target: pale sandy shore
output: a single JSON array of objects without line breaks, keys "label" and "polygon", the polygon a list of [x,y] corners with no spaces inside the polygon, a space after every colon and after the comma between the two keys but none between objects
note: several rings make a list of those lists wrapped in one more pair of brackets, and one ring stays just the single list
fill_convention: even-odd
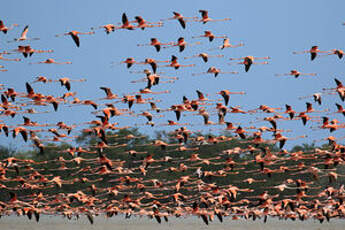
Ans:
[{"label": "pale sandy shore", "polygon": [[202,220],[195,217],[183,218],[170,218],[168,223],[164,222],[159,224],[154,220],[149,219],[146,217],[131,217],[130,219],[126,219],[122,216],[118,216],[110,218],[106,218],[102,216],[96,217],[93,225],[90,224],[86,217],[83,216],[77,220],[75,219],[70,220],[57,216],[41,216],[39,223],[33,220],[29,220],[27,217],[7,216],[0,218],[0,230],[87,230],[91,229],[104,230],[129,230],[133,229],[152,230],[166,230],[170,229],[183,230],[206,229],[215,230],[277,230],[275,229],[284,230],[345,230],[345,220],[337,220],[333,219],[330,223],[325,222],[322,224],[313,220],[303,221],[284,221],[276,219],[268,219],[267,223],[265,223],[261,220],[252,221],[236,220],[236,221],[226,218],[222,224],[217,220],[211,222],[208,226],[203,223]]}]

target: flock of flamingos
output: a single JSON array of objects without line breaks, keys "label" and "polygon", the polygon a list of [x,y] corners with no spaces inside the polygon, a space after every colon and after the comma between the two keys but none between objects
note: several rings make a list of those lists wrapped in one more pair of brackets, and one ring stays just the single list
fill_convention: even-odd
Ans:
[{"label": "flock of flamingos", "polygon": [[[0,128],[2,137],[22,139],[17,141],[29,143],[43,156],[52,143],[62,143],[66,141],[73,145],[75,136],[81,132],[89,134],[98,140],[95,145],[70,147],[62,152],[60,158],[49,161],[57,167],[49,169],[43,168],[47,161],[36,161],[11,157],[0,161],[0,192],[8,194],[8,200],[0,201],[0,215],[26,215],[39,221],[40,214],[64,216],[70,218],[85,214],[92,225],[96,215],[112,216],[119,214],[150,217],[160,222],[172,216],[181,217],[193,215],[199,217],[207,224],[216,218],[222,222],[224,217],[230,216],[234,220],[242,218],[250,219],[273,217],[296,220],[315,219],[321,221],[345,217],[345,188],[342,181],[345,159],[345,146],[339,144],[339,140],[330,135],[334,132],[342,132],[345,124],[332,117],[345,115],[345,110],[342,105],[345,98],[345,88],[339,78],[329,81],[329,88],[304,98],[310,98],[304,111],[295,111],[293,105],[286,104],[284,108],[275,108],[265,105],[246,111],[237,106],[230,106],[232,94],[242,95],[246,92],[235,92],[225,88],[213,96],[197,90],[194,99],[182,98],[168,108],[160,108],[159,95],[172,92],[155,90],[162,84],[174,83],[179,78],[159,75],[161,67],[175,68],[177,75],[180,68],[192,68],[195,64],[188,61],[193,60],[205,66],[205,72],[192,74],[217,76],[225,74],[239,74],[221,70],[214,66],[207,66],[209,59],[215,58],[224,60],[223,49],[242,47],[244,43],[232,44],[227,36],[214,34],[210,30],[192,38],[195,42],[188,42],[182,37],[176,37],[176,41],[162,41],[158,38],[152,38],[146,43],[135,45],[160,52],[169,48],[173,53],[170,60],[156,60],[146,57],[141,60],[131,57],[122,57],[119,68],[126,68],[133,73],[145,76],[131,82],[144,85],[139,91],[120,96],[107,87],[99,87],[105,94],[104,98],[77,99],[75,92],[70,91],[74,83],[86,84],[84,79],[71,79],[64,77],[56,80],[41,75],[25,83],[26,91],[21,92],[10,86],[1,85],[1,118]],[[123,145],[116,145],[107,143],[107,132],[123,128],[115,121],[120,115],[145,120],[142,125],[155,127],[170,126],[175,130],[170,133],[176,144],[168,143],[158,139],[151,144],[154,148],[164,153],[163,157],[155,156],[155,152],[138,152]],[[131,22],[123,12],[122,23],[94,27],[88,32],[73,31],[57,35],[71,37],[76,47],[82,49],[83,35],[91,35],[102,29],[107,35],[122,30],[149,30],[174,21],[185,30],[192,28],[193,23],[229,23],[230,18],[218,19],[209,17],[207,10],[199,10],[200,16],[186,17],[174,11],[172,17],[155,22],[150,22],[137,15]],[[323,138],[328,141],[328,147],[306,151],[290,152],[284,148],[285,142],[304,137],[289,137],[288,130],[280,129],[279,123],[300,120],[300,125],[328,131],[330,136]],[[50,112],[59,111],[62,106],[78,109],[77,105],[89,106],[95,120],[79,124],[70,124],[67,117],[56,124],[43,124],[30,119],[31,114],[39,113],[42,107]],[[9,71],[5,63],[21,61],[20,57],[10,58],[19,54],[28,59],[41,53],[53,53],[53,50],[38,50],[22,43],[40,39],[30,37],[28,25],[19,36],[8,43],[22,42],[17,49],[0,52],[1,72]],[[232,132],[234,136],[199,136],[192,130],[193,124],[183,122],[184,116],[196,115],[195,123],[207,126],[219,126],[221,130]],[[266,114],[262,122],[267,122],[267,126],[249,127],[230,122],[229,114],[236,116],[251,115],[257,113]],[[198,151],[205,145],[215,145],[234,139],[249,144],[246,148],[237,147],[201,156]],[[268,64],[270,57],[245,56],[231,59],[231,64],[243,65],[243,71],[247,72],[259,65]],[[319,50],[317,45],[307,50],[294,53],[310,55],[310,62],[321,56],[333,55],[342,60],[344,51],[337,49],[326,51]],[[48,85],[58,82],[67,91],[61,96],[44,95],[35,89],[36,84]],[[200,45],[200,41],[211,44],[211,50],[218,54],[199,53],[179,59],[185,49]],[[104,149],[125,148],[123,153],[131,155],[132,163],[118,160],[116,155],[105,154]],[[5,37],[14,34],[17,25],[0,20],[0,31]],[[334,107],[321,110],[313,108],[323,106],[322,96],[334,97]],[[228,179],[226,184],[217,184],[212,178],[236,178],[237,174],[249,176],[244,180],[239,181]],[[273,175],[284,175],[288,178],[268,188],[267,182]],[[316,73],[301,73],[296,69],[284,74],[276,74],[300,78],[307,75],[315,77]],[[56,60],[50,58],[33,64],[73,64],[68,60]],[[86,189],[64,192],[64,187],[75,184],[88,184]],[[23,123],[13,126],[5,122],[19,116],[23,118]],[[161,171],[180,176],[171,181],[161,177]],[[237,162],[233,159],[241,154],[249,155],[251,160]],[[166,113],[173,113],[175,119],[160,123]],[[187,158],[169,155],[171,151],[184,152]],[[279,151],[272,151],[264,144],[277,144]],[[256,188],[267,188],[262,194],[253,196]],[[145,111],[135,112],[138,104],[146,107]],[[68,177],[62,178],[58,171],[68,171]],[[329,178],[326,184],[319,183],[321,177]],[[293,195],[281,195],[286,190],[293,191]],[[132,71],[134,66],[144,67],[139,71]],[[312,194],[313,189],[320,189],[320,193]],[[62,154],[67,154],[71,159],[65,160]],[[250,172],[246,169],[249,165],[255,169]],[[224,41],[218,46],[212,45],[218,41]],[[321,114],[317,120],[313,113]],[[141,138],[129,135],[128,139]],[[210,165],[218,170],[208,170]],[[52,194],[51,189],[58,192]],[[24,191],[26,195],[18,195]]]}]

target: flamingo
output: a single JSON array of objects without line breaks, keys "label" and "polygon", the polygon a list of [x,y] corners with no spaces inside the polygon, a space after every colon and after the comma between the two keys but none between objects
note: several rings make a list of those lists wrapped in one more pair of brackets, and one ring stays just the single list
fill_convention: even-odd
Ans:
[{"label": "flamingo", "polygon": [[161,19],[161,21],[169,20],[173,20],[177,19],[183,29],[187,28],[186,27],[186,21],[189,19],[196,19],[196,17],[186,17],[181,14],[177,12],[173,12],[174,16],[171,18],[165,19]]},{"label": "flamingo", "polygon": [[177,60],[179,59],[175,56],[173,55],[171,56],[171,60],[170,64],[166,65],[163,65],[163,67],[172,67],[176,69],[179,69],[181,67],[194,67],[195,65],[196,64],[183,65],[179,64]]},{"label": "flamingo", "polygon": [[296,70],[291,70],[290,73],[280,74],[275,74],[275,76],[295,76],[293,77],[298,78],[300,76],[315,76],[318,74],[314,73],[302,73]]},{"label": "flamingo", "polygon": [[307,112],[301,112],[297,117],[301,118],[302,120],[303,125],[305,126],[307,122],[307,121],[311,119],[306,113]]},{"label": "flamingo", "polygon": [[16,98],[19,94],[20,93],[16,92],[13,88],[8,88],[7,91],[4,91],[4,95],[5,94],[7,98],[12,98],[10,99],[14,102]]},{"label": "flamingo", "polygon": [[182,112],[187,110],[185,106],[183,105],[172,105],[171,107],[172,108],[170,109],[174,111],[176,116],[176,120],[179,121],[181,116],[181,114]]},{"label": "flamingo", "polygon": [[293,52],[293,54],[297,54],[310,53],[311,57],[311,61],[312,61],[316,58],[318,53],[329,53],[326,51],[320,51],[318,46],[312,46],[310,50],[303,51],[299,52]]},{"label": "flamingo", "polygon": [[13,24],[9,27],[5,26],[4,22],[1,20],[0,21],[0,31],[1,31],[5,34],[7,34],[8,31],[12,29],[14,29],[12,28],[19,25],[17,24]]},{"label": "flamingo", "polygon": [[27,117],[23,116],[24,123],[21,125],[26,126],[43,126],[45,125],[41,125],[36,122],[31,121],[31,119]]},{"label": "flamingo", "polygon": [[207,63],[209,58],[212,57],[218,57],[220,58],[225,56],[223,55],[210,55],[206,53],[202,53],[188,57],[184,57],[184,59],[188,59],[196,57],[201,57],[204,62]]},{"label": "flamingo", "polygon": [[115,29],[121,29],[134,30],[135,28],[135,26],[131,24],[130,23],[128,19],[126,14],[124,12],[122,15],[122,25],[119,27],[115,27]]},{"label": "flamingo", "polygon": [[110,34],[110,32],[114,32],[115,30],[115,25],[113,24],[108,24],[101,26],[94,28],[96,27],[91,27],[91,30],[94,30],[98,28],[104,28],[104,29],[106,33],[106,34]]},{"label": "flamingo", "polygon": [[191,44],[188,44],[183,37],[179,37],[176,43],[171,42],[167,43],[169,44],[165,46],[162,48],[167,48],[177,46],[179,47],[179,52],[185,51],[184,50],[187,45],[190,46],[201,44],[200,42],[196,42]]},{"label": "flamingo", "polygon": [[345,117],[345,110],[342,105],[341,105],[337,103],[336,102],[337,110],[338,108],[337,113],[342,113]]},{"label": "flamingo", "polygon": [[341,100],[344,101],[345,99],[345,88],[341,81],[336,78],[334,80],[337,86],[335,87],[337,88],[323,88],[323,90],[327,90],[327,91],[331,90],[332,91],[336,91],[338,94]]},{"label": "flamingo", "polygon": [[[152,74],[148,69],[144,69],[144,71],[140,71],[134,72],[136,71],[132,71],[129,73],[144,73],[146,74],[146,78],[144,78],[137,80],[131,81],[131,83],[134,83],[147,81],[147,83],[148,83],[146,87],[147,89],[151,89],[152,86],[157,85],[161,82],[164,83],[174,83],[174,79],[175,80],[179,79],[177,77],[161,76],[157,74]],[[163,82],[159,80],[162,78],[164,78],[171,79],[171,80]]]},{"label": "flamingo", "polygon": [[146,46],[151,45],[149,46],[154,46],[157,52],[159,52],[161,48],[162,45],[168,45],[173,44],[173,42],[167,43],[163,43],[159,42],[157,38],[151,38],[151,43],[147,44],[139,44],[136,46]]},{"label": "flamingo", "polygon": [[243,95],[246,93],[242,91],[240,92],[232,92],[228,90],[222,90],[220,91],[216,94],[220,94],[224,99],[225,105],[229,105],[228,104],[230,97],[231,94],[238,94]]},{"label": "flamingo", "polygon": [[223,72],[219,69],[213,66],[211,67],[209,67],[207,71],[208,72],[194,73],[193,72],[192,76],[197,76],[205,74],[214,74],[215,77],[217,77],[219,73],[220,75],[220,73],[223,74],[237,74],[239,73],[235,71],[227,72]]},{"label": "flamingo", "polygon": [[[148,122],[147,124],[151,124],[153,127],[153,123],[149,123],[152,122],[153,117],[155,117],[150,113],[151,112],[146,111],[142,112],[141,114],[138,114],[147,118]],[[161,114],[160,116],[162,116]]]},{"label": "flamingo", "polygon": [[38,40],[41,38],[27,38],[27,34],[29,30],[29,25],[26,25],[22,32],[20,37],[18,38],[16,38],[12,41],[7,41],[10,42],[22,41],[31,40]]},{"label": "flamingo", "polygon": [[39,62],[35,63],[29,63],[32,64],[72,64],[72,62],[57,62],[53,59],[51,58],[49,58],[44,61]]},{"label": "flamingo", "polygon": [[309,96],[298,97],[300,98],[298,99],[303,99],[311,97],[313,97],[314,101],[315,102],[319,104],[320,106],[322,103],[322,93],[315,93]]},{"label": "flamingo", "polygon": [[160,62],[169,62],[167,61],[158,61],[154,59],[150,58],[146,58],[144,62],[140,62],[136,64],[149,64],[151,66],[153,73],[157,74],[156,73],[157,69],[158,66],[157,63]]},{"label": "flamingo", "polygon": [[220,49],[223,50],[225,48],[235,48],[244,46],[244,43],[240,42],[239,44],[234,45],[230,43],[230,39],[226,37],[227,38],[224,38],[222,46],[218,46],[220,47],[213,49],[209,49],[212,50]]},{"label": "flamingo", "polygon": [[95,33],[94,31],[88,32],[81,32],[73,30],[67,33],[61,34],[56,35],[56,37],[65,36],[71,36],[71,37],[78,48],[80,45],[80,40],[78,35],[90,35]]},{"label": "flamingo", "polygon": [[133,59],[135,58],[129,57],[127,58],[125,58],[127,59],[121,62],[120,63],[120,64],[125,63],[128,69],[132,66],[132,65],[138,63]]},{"label": "flamingo", "polygon": [[206,10],[199,10],[199,14],[200,13],[202,18],[201,18],[200,22],[203,22],[201,23],[206,24],[207,22],[214,21],[227,21],[231,20],[231,18],[217,19],[213,19],[208,16],[208,11]]},{"label": "flamingo", "polygon": [[110,88],[106,87],[100,87],[100,89],[104,91],[106,94],[106,98],[104,99],[118,99],[118,95],[117,94],[113,94]]},{"label": "flamingo", "polygon": [[342,59],[344,55],[344,51],[340,49],[333,49],[329,51],[327,51],[329,52],[323,55],[319,55],[321,56],[330,55],[335,55],[340,59]]},{"label": "flamingo", "polygon": [[205,37],[209,39],[209,42],[211,42],[216,38],[224,38],[228,37],[226,35],[220,36],[215,36],[211,31],[207,30],[206,32],[205,30],[203,35],[196,36],[192,36],[192,38],[198,38]]},{"label": "flamingo", "polygon": [[85,82],[86,80],[87,79],[72,80],[66,77],[64,77],[59,79],[58,78],[57,82],[60,82],[61,86],[65,86],[68,91],[70,91],[71,87],[71,82]]},{"label": "flamingo", "polygon": [[137,27],[142,29],[143,31],[145,28],[160,27],[164,24],[162,22],[154,23],[146,22],[148,21],[144,20],[141,16],[136,16],[135,18],[135,22],[139,23]]},{"label": "flamingo", "polygon": [[13,130],[13,138],[15,138],[19,133],[21,134],[24,141],[27,142],[28,138],[28,136],[27,129],[21,126],[19,126],[14,129]]},{"label": "flamingo", "polygon": [[32,48],[28,45],[29,46],[18,46],[18,48],[13,51],[15,51],[21,53],[22,53],[25,58],[30,57],[34,54],[32,53],[51,53],[55,51],[51,50],[36,50]]},{"label": "flamingo", "polygon": [[[242,59],[245,61],[237,63],[238,64],[244,64],[245,68],[245,71],[248,72],[252,64],[268,64],[268,62],[267,61],[263,62],[255,62],[253,61],[258,59],[262,59],[266,60],[271,58],[267,56],[268,57],[261,57],[245,56],[247,57],[239,58],[230,58],[230,60],[242,60]],[[232,64],[231,62],[230,64]]]},{"label": "flamingo", "polygon": [[313,96],[314,102],[317,102],[320,106],[322,103],[321,94],[319,93],[315,93],[311,96]]},{"label": "flamingo", "polygon": [[11,59],[7,58],[4,58],[2,54],[1,53],[0,56],[0,60],[7,61],[17,61],[17,62],[22,60],[18,58]]}]

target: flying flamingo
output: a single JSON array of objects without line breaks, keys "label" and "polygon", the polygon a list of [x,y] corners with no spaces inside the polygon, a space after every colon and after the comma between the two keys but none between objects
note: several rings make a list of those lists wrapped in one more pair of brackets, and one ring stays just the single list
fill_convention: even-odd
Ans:
[{"label": "flying flamingo", "polygon": [[159,42],[157,38],[151,38],[151,43],[147,44],[139,44],[136,46],[154,46],[157,52],[159,52],[161,48],[162,45],[169,45],[173,44],[173,42],[165,43],[163,43]]},{"label": "flying flamingo", "polygon": [[266,105],[260,105],[258,109],[255,110],[260,110],[266,113],[276,113],[275,109],[276,110],[280,110],[282,108],[273,108]]},{"label": "flying flamingo", "polygon": [[145,28],[160,27],[164,24],[162,22],[154,23],[146,22],[148,21],[144,20],[141,16],[136,16],[135,18],[135,22],[139,23],[137,27],[142,29],[143,31]]},{"label": "flying flamingo", "polygon": [[231,20],[231,18],[217,19],[213,19],[208,16],[208,11],[206,10],[199,10],[199,14],[200,13],[202,18],[200,18],[202,19],[198,21],[203,22],[203,24],[204,24],[211,21],[227,21]]},{"label": "flying flamingo", "polygon": [[156,73],[158,65],[157,64],[158,62],[162,62],[165,63],[169,61],[158,61],[154,59],[150,58],[146,58],[144,62],[140,62],[136,64],[149,64],[151,66],[153,73],[157,74]]},{"label": "flying flamingo", "polygon": [[334,78],[334,80],[337,86],[335,87],[337,88],[323,88],[323,90],[332,91],[334,91],[335,90],[338,94],[341,100],[344,101],[345,99],[345,87],[342,83],[341,81],[336,78]]},{"label": "flying flamingo", "polygon": [[0,20],[0,31],[1,31],[5,34],[7,34],[8,30],[14,29],[12,28],[19,25],[17,24],[13,24],[9,27],[5,26],[2,20]]},{"label": "flying flamingo", "polygon": [[206,53],[201,53],[199,54],[187,57],[184,57],[184,59],[188,59],[197,57],[201,57],[202,59],[205,63],[209,61],[207,60],[211,57],[218,57],[220,58],[225,56],[223,55],[210,55]]},{"label": "flying flamingo", "polygon": [[179,37],[177,41],[177,43],[169,42],[168,45],[167,45],[162,48],[167,48],[177,46],[179,47],[179,52],[182,52],[185,48],[187,45],[189,46],[201,44],[200,42],[197,42],[190,44],[187,43],[183,37]]},{"label": "flying flamingo", "polygon": [[225,105],[229,105],[228,104],[230,97],[231,94],[238,94],[243,95],[246,93],[242,91],[243,92],[231,92],[228,90],[222,90],[220,91],[216,94],[220,94],[224,99]]},{"label": "flying flamingo", "polygon": [[49,58],[44,61],[39,62],[35,63],[29,63],[32,64],[72,64],[72,62],[57,62],[53,59],[51,58]]},{"label": "flying flamingo", "polygon": [[230,43],[230,39],[226,37],[227,38],[224,38],[222,46],[220,46],[216,48],[215,48],[209,50],[223,49],[222,50],[225,48],[235,48],[244,46],[244,43],[241,42],[241,43],[234,45]]},{"label": "flying flamingo", "polygon": [[297,54],[310,53],[311,57],[311,61],[312,61],[316,58],[318,53],[328,53],[328,51],[320,51],[318,47],[319,46],[311,46],[313,47],[309,50],[298,52],[293,52],[293,54]]},{"label": "flying flamingo", "polygon": [[179,122],[181,115],[182,112],[187,110],[187,108],[183,105],[172,105],[170,108],[171,110],[175,112],[177,122],[178,120]]},{"label": "flying flamingo", "polygon": [[315,102],[319,104],[320,106],[322,103],[322,93],[315,93],[313,94],[308,96],[304,96],[297,98],[299,99],[303,99],[311,97],[313,97],[314,101]]},{"label": "flying flamingo", "polygon": [[326,109],[321,111],[317,111],[313,109],[312,104],[313,103],[307,102],[306,103],[306,109],[305,113],[319,112],[317,113],[326,112],[330,110],[328,109]]},{"label": "flying flamingo", "polygon": [[275,74],[275,76],[295,76],[293,77],[298,78],[300,76],[315,76],[318,74],[314,73],[302,73],[296,70],[291,70],[290,73],[279,74]]},{"label": "flying flamingo", "polygon": [[153,110],[157,112],[158,113],[162,110],[158,107],[157,106],[154,102],[150,102],[151,111],[152,110]]},{"label": "flying flamingo", "polygon": [[194,67],[195,65],[196,64],[183,65],[179,64],[177,60],[179,59],[176,56],[172,55],[170,64],[166,65],[161,65],[164,67],[172,67],[176,69],[179,69],[181,67]]},{"label": "flying flamingo", "polygon": [[[149,112],[147,111],[145,111],[137,115],[140,116],[138,115],[142,116],[146,117],[146,118],[148,121],[147,125],[148,124],[151,122],[152,122],[152,120],[154,116],[155,115],[153,115]],[[161,117],[164,115],[159,115],[156,117]]]},{"label": "flying flamingo", "polygon": [[86,80],[87,79],[72,80],[66,77],[62,77],[64,78],[61,78],[57,80],[56,81],[56,82],[60,82],[61,86],[65,86],[68,91],[70,91],[71,87],[71,84],[69,83],[74,82],[85,82]]},{"label": "flying flamingo", "polygon": [[136,62],[134,58],[130,57],[127,58],[123,61],[120,62],[120,64],[126,64],[127,69],[128,68],[132,67],[133,64],[137,64],[139,62]]},{"label": "flying flamingo", "polygon": [[0,60],[7,61],[21,61],[21,59],[17,58],[12,59],[6,58],[5,59],[1,53],[0,54]]},{"label": "flying flamingo", "polygon": [[204,109],[199,109],[199,114],[197,115],[201,115],[203,117],[204,125],[210,125],[215,124],[215,123],[209,120],[209,116],[210,116],[208,112]]},{"label": "flying flamingo", "polygon": [[171,93],[169,92],[171,91],[167,90],[156,92],[150,90],[152,89],[147,88],[143,88],[145,89],[139,89],[139,92],[135,92],[135,93],[146,94],[162,94]]},{"label": "flying flamingo", "polygon": [[337,108],[337,112],[335,113],[342,113],[345,117],[345,110],[342,105],[341,105],[337,103],[336,104]]},{"label": "flying flamingo", "polygon": [[54,51],[52,50],[36,50],[32,48],[28,45],[29,46],[18,46],[18,48],[12,51],[15,51],[21,53],[22,53],[25,58],[30,57],[31,57],[33,53],[51,53]]},{"label": "flying flamingo", "polygon": [[20,37],[18,38],[16,38],[12,41],[7,41],[10,42],[22,41],[31,40],[39,40],[39,38],[27,38],[27,34],[29,30],[29,26],[27,24],[23,30]]},{"label": "flying flamingo", "polygon": [[78,36],[79,35],[90,35],[96,33],[92,31],[90,32],[84,32],[74,31],[74,30],[67,33],[55,35],[56,37],[65,36],[71,36],[71,37],[75,43],[78,48],[80,45],[80,40]]},{"label": "flying flamingo", "polygon": [[[266,60],[271,58],[267,56],[268,57],[261,57],[245,56],[247,57],[239,58],[230,58],[230,60],[242,60],[242,59],[245,61],[237,63],[238,64],[244,64],[245,68],[245,71],[248,72],[252,64],[268,64],[268,62],[267,61],[263,62],[254,62],[254,60],[258,60],[262,59]],[[229,63],[232,64],[234,63]]]},{"label": "flying flamingo", "polygon": [[[148,81],[147,82],[146,90],[147,89],[151,89],[152,86],[157,85],[160,83],[174,83],[174,79],[175,80],[179,79],[177,77],[161,76],[157,74],[152,74],[148,69],[144,69],[144,71],[140,71],[134,72],[135,71],[130,71],[130,73],[145,73],[146,75],[146,77],[136,80],[131,81],[131,83],[135,83]],[[164,81],[160,81],[161,78],[171,79],[172,80]]]},{"label": "flying flamingo", "polygon": [[102,26],[96,27],[91,27],[91,30],[94,30],[98,28],[104,28],[104,29],[106,33],[106,34],[110,34],[110,32],[114,32],[115,30],[115,25],[113,24],[107,24]]},{"label": "flying flamingo", "polygon": [[198,97],[198,101],[211,101],[209,99],[204,96],[210,96],[207,94],[205,94],[199,90],[196,90],[197,95]]},{"label": "flying flamingo", "polygon": [[186,21],[189,19],[195,19],[198,17],[185,17],[181,14],[177,12],[173,12],[174,16],[171,18],[165,19],[161,19],[161,21],[169,20],[173,20],[177,19],[179,22],[182,28],[185,29],[186,27]]},{"label": "flying flamingo", "polygon": [[134,25],[130,24],[130,23],[125,13],[123,13],[122,16],[122,25],[119,27],[115,27],[115,29],[121,29],[134,30],[136,27]]},{"label": "flying flamingo", "polygon": [[41,83],[53,82],[53,80],[49,79],[45,78],[47,77],[41,76],[39,76],[35,78],[36,80],[31,83],[43,82]]},{"label": "flying flamingo", "polygon": [[22,136],[25,142],[27,142],[28,138],[28,136],[27,129],[21,126],[16,127],[13,131],[13,138],[14,138],[20,133]]},{"label": "flying flamingo", "polygon": [[227,72],[223,72],[219,69],[213,66],[211,67],[209,67],[207,71],[208,72],[194,73],[193,72],[192,76],[197,76],[205,74],[214,74],[215,77],[217,77],[219,73],[220,75],[220,73],[223,74],[237,74],[239,73],[235,71]]},{"label": "flying flamingo", "polygon": [[230,106],[231,111],[229,112],[232,113],[239,113],[246,114],[247,112],[239,108],[241,107],[239,106],[234,107]]},{"label": "flying flamingo", "polygon": [[340,49],[333,49],[329,51],[327,52],[329,53],[322,55],[319,56],[323,56],[327,55],[325,56],[332,55],[337,55],[339,59],[342,59],[344,55],[344,51]]},{"label": "flying flamingo", "polygon": [[100,87],[100,89],[104,91],[106,94],[106,98],[104,99],[118,99],[118,95],[113,93],[112,92],[110,88],[106,87]]},{"label": "flying flamingo", "polygon": [[311,96],[313,96],[314,102],[317,102],[320,106],[322,103],[321,94],[319,93],[315,93]]},{"label": "flying flamingo", "polygon": [[209,39],[209,42],[211,42],[216,38],[224,38],[228,37],[226,35],[220,36],[215,36],[212,32],[207,30],[206,32],[205,30],[203,35],[196,36],[192,36],[192,38],[199,38],[204,37]]},{"label": "flying flamingo", "polygon": [[218,111],[218,122],[219,124],[223,124],[225,123],[224,119],[227,113],[227,109],[228,110],[226,106],[225,106],[221,103],[216,103],[216,108]]},{"label": "flying flamingo", "polygon": [[296,117],[301,118],[302,122],[304,126],[306,125],[308,120],[312,120],[311,119],[306,113],[307,112],[300,112],[298,116]]},{"label": "flying flamingo", "polygon": [[5,67],[1,65],[0,66],[0,72],[7,72],[9,70],[6,69],[2,69]]},{"label": "flying flamingo", "polygon": [[42,125],[37,122],[31,121],[31,119],[27,117],[23,116],[24,123],[20,125],[27,126],[39,126],[43,127],[44,126],[48,126],[46,125]]}]

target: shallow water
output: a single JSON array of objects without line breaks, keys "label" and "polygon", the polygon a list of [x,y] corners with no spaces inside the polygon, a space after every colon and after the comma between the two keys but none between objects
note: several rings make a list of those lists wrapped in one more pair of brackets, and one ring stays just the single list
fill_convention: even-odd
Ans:
[{"label": "shallow water", "polygon": [[87,230],[91,229],[104,230],[108,230],[112,229],[117,230],[129,230],[134,229],[153,230],[165,230],[169,229],[186,230],[200,229],[223,230],[225,229],[230,230],[277,230],[291,230],[319,230],[345,230],[345,220],[332,220],[329,223],[325,222],[322,224],[313,220],[303,221],[287,221],[275,219],[268,219],[267,223],[263,223],[263,220],[250,221],[240,220],[231,220],[230,218],[226,218],[222,224],[217,220],[211,222],[208,226],[203,223],[202,220],[195,217],[183,218],[170,218],[168,223],[163,221],[160,225],[153,218],[152,220],[145,217],[131,217],[130,219],[126,219],[122,216],[118,216],[110,218],[106,218],[101,216],[95,218],[93,226],[90,224],[86,217],[83,216],[77,220],[75,219],[70,220],[57,216],[41,216],[39,224],[34,220],[30,220],[26,217],[8,216],[0,218],[0,230],[63,230]]}]

